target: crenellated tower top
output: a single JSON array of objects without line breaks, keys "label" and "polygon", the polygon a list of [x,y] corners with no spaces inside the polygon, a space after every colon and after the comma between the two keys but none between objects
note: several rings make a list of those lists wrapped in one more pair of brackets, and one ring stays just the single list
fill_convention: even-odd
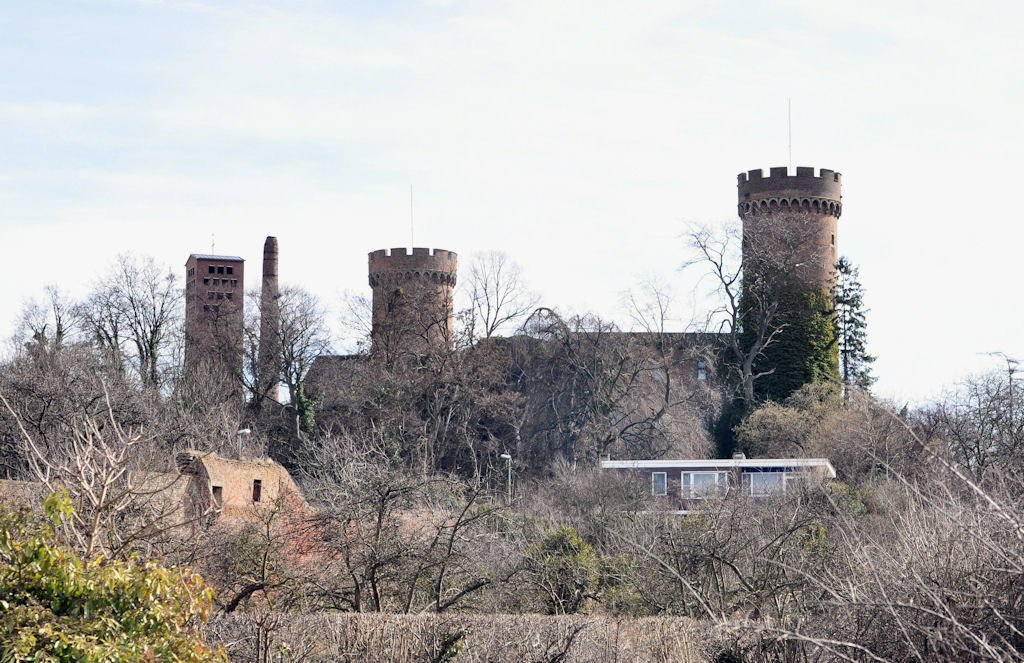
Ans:
[{"label": "crenellated tower top", "polygon": [[745,218],[749,215],[771,212],[801,210],[819,214],[824,214],[838,218],[842,211],[842,179],[840,173],[823,168],[816,174],[814,167],[796,167],[796,175],[790,175],[787,167],[772,167],[767,178],[760,169],[738,174],[738,211],[741,218]]},{"label": "crenellated tower top", "polygon": [[410,251],[403,247],[370,252],[368,258],[369,285],[373,288],[372,312],[373,328],[373,352],[392,358],[404,354],[414,354],[450,346],[453,335],[453,293],[457,278],[457,253],[448,250],[417,247]]},{"label": "crenellated tower top", "polygon": [[421,280],[432,281],[454,287],[457,275],[457,253],[448,250],[417,247],[410,252],[404,247],[381,249],[369,253],[369,286],[375,287],[386,282]]},{"label": "crenellated tower top", "polygon": [[797,167],[794,175],[785,167],[772,167],[766,177],[760,168],[739,174],[737,179],[738,195],[738,213],[743,222],[743,258],[745,271],[768,269],[791,273],[807,283],[829,290],[835,277],[835,265],[838,259],[838,220],[842,212],[842,177],[840,173],[824,168],[817,171],[812,167]]}]

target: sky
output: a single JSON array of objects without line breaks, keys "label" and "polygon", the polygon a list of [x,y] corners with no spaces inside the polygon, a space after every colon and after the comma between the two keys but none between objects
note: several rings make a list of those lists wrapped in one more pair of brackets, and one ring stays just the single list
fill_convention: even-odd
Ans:
[{"label": "sky", "polygon": [[591,312],[629,326],[622,298],[645,282],[656,281],[673,294],[673,329],[697,330],[711,307],[707,281],[680,267],[691,257],[685,234],[700,224],[723,228],[736,222],[736,173],[790,164],[819,167],[844,174],[838,249],[860,267],[878,395],[921,404],[970,374],[1007,368],[994,351],[1024,360],[1024,311],[1016,291],[1024,236],[1015,194],[1024,138],[1019,119],[1024,115],[1024,5],[1014,2],[715,2],[397,1],[5,0],[0,4],[0,298],[0,336],[10,336],[23,302],[53,282],[73,296],[84,294],[120,254],[148,255],[182,275],[188,254],[214,252],[246,257],[254,286],[266,235],[279,237],[281,280],[311,290],[326,302],[336,325],[347,294],[367,294],[367,252],[412,244],[456,250],[464,265],[477,252],[501,251],[515,261],[544,304],[568,312]]}]

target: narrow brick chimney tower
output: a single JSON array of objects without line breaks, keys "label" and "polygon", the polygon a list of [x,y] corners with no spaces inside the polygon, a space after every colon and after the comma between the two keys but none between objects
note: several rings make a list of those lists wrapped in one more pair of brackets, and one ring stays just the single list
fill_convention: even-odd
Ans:
[{"label": "narrow brick chimney tower", "polygon": [[281,378],[280,359],[281,350],[279,334],[280,312],[278,270],[279,251],[277,238],[269,235],[264,243],[260,308],[260,331],[258,363],[260,400],[267,398],[277,401],[279,397],[278,390]]}]

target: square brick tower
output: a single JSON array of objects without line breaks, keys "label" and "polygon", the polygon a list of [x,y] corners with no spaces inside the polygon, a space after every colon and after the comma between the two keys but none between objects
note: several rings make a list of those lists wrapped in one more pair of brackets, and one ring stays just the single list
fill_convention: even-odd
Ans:
[{"label": "square brick tower", "polygon": [[193,373],[198,369],[217,372],[234,381],[241,375],[243,350],[244,260],[240,257],[204,254],[191,254],[186,262],[185,313],[185,370]]}]

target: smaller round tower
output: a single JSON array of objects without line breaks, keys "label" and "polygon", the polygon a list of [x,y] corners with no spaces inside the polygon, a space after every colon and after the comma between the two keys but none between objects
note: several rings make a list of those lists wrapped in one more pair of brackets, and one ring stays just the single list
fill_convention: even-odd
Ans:
[{"label": "smaller round tower", "polygon": [[838,220],[842,211],[841,173],[822,168],[816,176],[814,167],[797,167],[795,175],[790,175],[786,167],[773,167],[766,178],[760,169],[738,174],[738,213],[743,222],[743,259],[745,268],[758,264],[772,263],[792,267],[796,275],[807,284],[818,284],[827,290],[835,279],[835,266],[838,259]]},{"label": "smaller round tower", "polygon": [[453,295],[457,277],[457,253],[448,250],[417,247],[410,252],[403,247],[386,250],[382,249],[369,253],[369,284],[372,289],[372,335],[374,351],[384,350],[390,354],[406,352],[416,353],[434,347],[449,347],[453,331]]}]

